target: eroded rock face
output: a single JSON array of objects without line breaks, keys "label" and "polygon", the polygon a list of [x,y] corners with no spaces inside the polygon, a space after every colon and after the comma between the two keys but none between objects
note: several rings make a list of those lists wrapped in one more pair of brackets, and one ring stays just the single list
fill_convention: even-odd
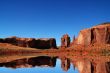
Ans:
[{"label": "eroded rock face", "polygon": [[98,25],[88,29],[81,30],[77,39],[76,38],[76,43],[79,44],[84,45],[88,45],[96,43],[101,44],[110,44],[110,23],[107,23],[103,25]]},{"label": "eroded rock face", "polygon": [[70,46],[70,38],[68,34],[66,34],[62,36],[61,41],[61,47],[64,47],[65,48]]},{"label": "eroded rock face", "polygon": [[[17,46],[20,46],[20,47],[31,47],[31,48],[39,48],[39,49],[49,49],[49,48],[56,48],[56,40],[54,38],[49,38],[49,39],[46,38],[46,39],[42,38],[41,39],[35,39],[35,38],[18,38],[18,37],[10,37],[10,38],[6,38],[3,40],[4,43],[9,43],[9,44],[12,44]],[[2,40],[1,41],[2,41]]]}]

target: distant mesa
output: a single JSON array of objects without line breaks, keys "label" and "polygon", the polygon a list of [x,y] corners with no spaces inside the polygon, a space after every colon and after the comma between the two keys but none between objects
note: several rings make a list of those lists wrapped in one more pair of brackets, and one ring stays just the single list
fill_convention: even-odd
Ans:
[{"label": "distant mesa", "polygon": [[38,39],[32,38],[21,38],[14,36],[12,37],[1,39],[0,38],[0,42],[4,43],[8,43],[14,45],[22,47],[28,47],[32,48],[45,49],[53,48],[56,49],[57,48],[56,45],[56,40],[53,38],[42,38]]}]

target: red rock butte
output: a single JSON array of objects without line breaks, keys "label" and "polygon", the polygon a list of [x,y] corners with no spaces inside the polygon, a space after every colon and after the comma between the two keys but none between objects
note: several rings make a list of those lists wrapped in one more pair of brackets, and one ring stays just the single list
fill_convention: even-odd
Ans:
[{"label": "red rock butte", "polygon": [[86,29],[80,31],[79,36],[75,39],[74,43],[75,41],[75,44],[85,45],[86,46],[92,44],[97,44],[95,43],[100,44],[110,44],[110,23],[104,23],[96,26],[92,26],[94,27]]}]

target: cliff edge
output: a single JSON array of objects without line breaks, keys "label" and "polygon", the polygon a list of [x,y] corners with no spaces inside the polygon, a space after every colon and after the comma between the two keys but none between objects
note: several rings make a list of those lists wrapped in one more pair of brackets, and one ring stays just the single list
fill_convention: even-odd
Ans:
[{"label": "cliff edge", "polygon": [[79,35],[78,36],[75,41],[75,44],[78,44],[86,46],[88,45],[95,44],[110,44],[110,23],[104,23],[96,26],[92,26],[94,27],[86,29],[80,31]]}]

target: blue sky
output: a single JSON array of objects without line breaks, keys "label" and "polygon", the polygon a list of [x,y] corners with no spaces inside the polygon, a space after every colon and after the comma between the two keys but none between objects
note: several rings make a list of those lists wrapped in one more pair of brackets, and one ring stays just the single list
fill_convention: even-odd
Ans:
[{"label": "blue sky", "polygon": [[60,39],[63,34],[68,33],[71,37],[72,39],[73,35],[75,35],[77,36],[80,30],[85,29],[83,28],[88,28],[97,24],[99,24],[105,22],[109,22],[110,20],[110,5],[109,7],[110,0],[0,0],[0,37],[5,37],[14,36],[25,37],[44,38],[48,38],[52,37],[56,38],[58,46],[60,43]]}]

